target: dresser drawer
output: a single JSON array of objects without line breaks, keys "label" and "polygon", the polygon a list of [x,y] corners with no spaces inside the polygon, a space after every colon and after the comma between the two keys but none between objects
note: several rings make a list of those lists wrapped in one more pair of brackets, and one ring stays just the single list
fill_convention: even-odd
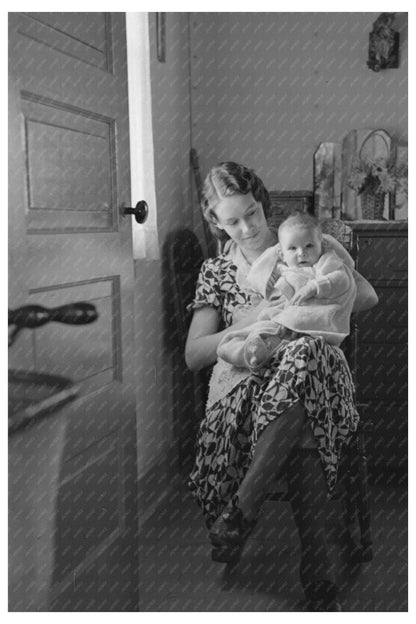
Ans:
[{"label": "dresser drawer", "polygon": [[358,327],[358,338],[360,342],[381,342],[400,343],[407,342],[408,338],[408,293],[407,288],[387,287],[377,287],[376,291],[379,298],[379,302],[377,306],[368,311],[357,314],[356,320]]},{"label": "dresser drawer", "polygon": [[407,464],[408,436],[408,406],[406,402],[402,403],[378,402],[380,403],[369,403],[368,406],[361,415],[364,420],[371,420],[374,426],[374,430],[368,437],[366,447],[370,467],[385,468],[401,467],[406,472]]},{"label": "dresser drawer", "polygon": [[372,236],[360,235],[357,268],[359,272],[371,282],[371,280],[406,280],[408,268],[407,237]]},{"label": "dresser drawer", "polygon": [[364,343],[360,342],[358,348],[356,377],[357,395],[360,400],[406,400],[408,395],[408,361],[407,344],[398,345],[389,343]]}]

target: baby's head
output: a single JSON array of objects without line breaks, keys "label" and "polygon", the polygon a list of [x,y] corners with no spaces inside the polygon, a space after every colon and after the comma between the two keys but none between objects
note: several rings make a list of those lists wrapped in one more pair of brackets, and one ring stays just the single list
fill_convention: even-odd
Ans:
[{"label": "baby's head", "polygon": [[281,223],[278,230],[279,245],[281,258],[289,267],[298,267],[313,266],[318,260],[322,254],[322,249],[323,239],[322,230],[318,220],[313,216],[306,213],[297,213],[290,216]]}]

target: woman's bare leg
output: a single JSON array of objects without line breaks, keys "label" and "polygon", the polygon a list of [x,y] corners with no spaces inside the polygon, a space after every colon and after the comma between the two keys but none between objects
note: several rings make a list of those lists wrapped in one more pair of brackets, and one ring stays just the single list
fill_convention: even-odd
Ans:
[{"label": "woman's bare leg", "polygon": [[[315,587],[325,581],[334,583],[334,578],[328,557],[327,546],[326,521],[327,509],[327,487],[317,449],[305,448],[296,448],[291,455],[288,464],[288,488],[290,500],[301,543],[301,554],[300,577],[306,596],[311,599]],[[333,590],[327,583],[323,593]]]},{"label": "woman's bare leg", "polygon": [[300,434],[298,441],[295,446],[298,448],[305,448],[316,449],[316,444],[315,439],[313,434],[310,421],[306,418]]},{"label": "woman's bare leg", "polygon": [[288,458],[291,451],[298,442],[306,420],[304,407],[298,403],[279,416],[276,420],[270,423],[262,432],[256,444],[253,459],[247,472],[237,492],[238,500],[238,505],[247,521],[255,518],[264,498],[265,493],[283,467]]},{"label": "woman's bare leg", "polygon": [[302,404],[296,404],[265,428],[257,442],[252,462],[238,491],[238,505],[247,521],[254,519],[263,501],[265,493],[287,461],[287,472],[289,496],[301,543],[300,577],[307,598],[311,601],[321,600],[325,605],[336,599],[337,590],[327,551],[326,520],[327,492],[326,482],[311,427]]},{"label": "woman's bare leg", "polygon": [[326,482],[310,424],[306,417],[303,406],[298,404],[267,426],[257,442],[253,461],[238,491],[239,506],[245,517],[250,520],[254,517],[263,500],[265,493],[287,460],[289,496],[301,543],[302,552],[300,570],[301,581],[307,597],[311,598],[316,588],[325,581],[322,592],[333,591],[335,587],[333,574],[328,556],[326,528],[327,502],[327,491]]}]

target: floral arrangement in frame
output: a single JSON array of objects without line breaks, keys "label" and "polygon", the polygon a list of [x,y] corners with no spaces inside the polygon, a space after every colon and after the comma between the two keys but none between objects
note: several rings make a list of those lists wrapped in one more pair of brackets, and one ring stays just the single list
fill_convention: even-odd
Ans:
[{"label": "floral arrangement in frame", "polygon": [[393,139],[385,130],[357,129],[349,132],[343,140],[342,151],[342,214],[344,219],[361,220],[387,220],[394,217],[393,195],[396,183],[395,162],[395,151]]},{"label": "floral arrangement in frame", "polygon": [[[407,208],[408,182],[407,148],[397,148],[396,153],[388,159],[381,157],[373,159],[369,157],[363,158],[353,158],[351,172],[348,179],[348,184],[359,195],[363,195],[362,208],[364,218],[383,218],[385,195],[394,196],[389,216],[395,218],[395,212],[403,208]],[[400,216],[404,218],[404,212]]]},{"label": "floral arrangement in frame", "polygon": [[398,145],[396,152],[396,183],[394,200],[395,218],[397,220],[407,220],[408,216],[408,145]]},{"label": "floral arrangement in frame", "polygon": [[376,159],[366,158],[361,159],[357,157],[353,159],[351,171],[348,180],[349,186],[359,194],[366,192],[374,194],[384,194],[393,192],[396,186],[396,166],[394,162],[388,162],[383,157],[375,158]]}]

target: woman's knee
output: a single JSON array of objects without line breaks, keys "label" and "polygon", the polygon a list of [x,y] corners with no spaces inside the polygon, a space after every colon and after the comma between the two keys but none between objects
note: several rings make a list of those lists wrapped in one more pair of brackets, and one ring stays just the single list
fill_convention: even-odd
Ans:
[{"label": "woman's knee", "polygon": [[[271,441],[278,438],[280,441],[286,432],[291,440],[292,438],[298,436],[305,424],[306,420],[306,413],[302,404],[298,402],[287,409],[276,418],[269,422],[261,431],[258,436],[258,442],[261,440],[267,440]],[[296,441],[293,446],[297,445]]]}]

